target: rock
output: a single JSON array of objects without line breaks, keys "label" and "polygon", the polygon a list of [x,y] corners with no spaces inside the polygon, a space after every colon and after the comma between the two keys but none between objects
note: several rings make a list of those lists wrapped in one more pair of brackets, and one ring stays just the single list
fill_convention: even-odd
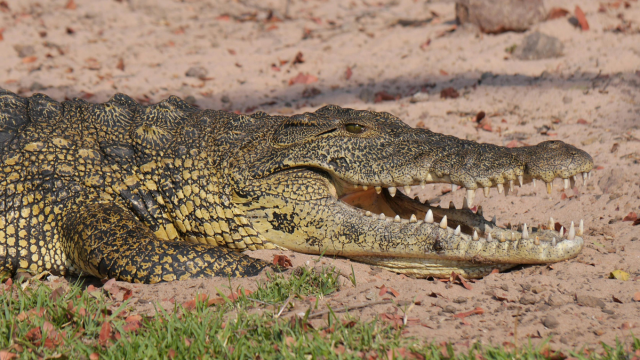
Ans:
[{"label": "rock", "polygon": [[587,295],[580,294],[576,294],[576,301],[579,305],[583,306],[592,307],[597,307],[604,308],[606,305],[602,300],[596,297]]},{"label": "rock", "polygon": [[568,96],[564,96],[563,99],[563,103],[566,104],[572,103],[572,98]]},{"label": "rock", "polygon": [[456,307],[455,307],[451,305],[446,305],[443,309],[444,312],[449,313],[454,313],[454,314],[458,312]]},{"label": "rock", "polygon": [[459,303],[457,304],[466,303],[468,298],[460,296],[462,297],[458,297],[452,301],[455,303]]},{"label": "rock", "polygon": [[547,303],[551,306],[562,306],[571,302],[573,301],[570,297],[559,294],[553,294],[549,296]]},{"label": "rock", "polygon": [[29,45],[21,45],[19,44],[14,46],[14,48],[18,54],[19,57],[22,58],[35,55],[35,50],[33,46]]},{"label": "rock", "polygon": [[550,329],[554,329],[558,327],[559,326],[559,322],[554,315],[547,315],[544,319],[543,317],[542,323],[546,328]]},{"label": "rock", "polygon": [[520,304],[527,305],[534,305],[538,300],[536,296],[536,295],[530,293],[523,295],[520,299]]},{"label": "rock", "polygon": [[538,32],[534,32],[524,38],[520,46],[518,46],[514,52],[514,57],[523,60],[537,60],[557,57],[561,56],[564,47],[562,43],[559,39]]},{"label": "rock", "polygon": [[477,26],[483,33],[501,33],[507,31],[524,31],[529,30],[530,26],[546,19],[546,13],[542,0],[458,0],[455,7],[456,13],[456,20],[459,25],[470,23]]},{"label": "rock", "polygon": [[197,78],[202,79],[206,78],[208,71],[204,67],[196,66],[197,67],[193,67],[189,68],[185,74],[188,77],[193,77]]},{"label": "rock", "polygon": [[416,93],[408,100],[412,103],[422,102],[430,100],[429,99],[429,94],[425,92],[420,91]]},{"label": "rock", "polygon": [[509,291],[509,288],[507,284],[503,284],[499,287],[504,291]]}]

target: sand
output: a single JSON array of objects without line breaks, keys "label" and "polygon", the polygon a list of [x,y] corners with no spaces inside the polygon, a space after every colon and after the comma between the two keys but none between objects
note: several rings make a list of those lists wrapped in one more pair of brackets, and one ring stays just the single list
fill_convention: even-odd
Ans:
[{"label": "sand", "polygon": [[[40,91],[58,100],[77,97],[98,103],[121,91],[144,103],[153,103],[175,94],[200,107],[251,113],[260,110],[278,115],[312,111],[325,104],[395,113],[409,125],[483,142],[515,147],[557,138],[590,152],[597,167],[588,183],[565,191],[558,180],[550,197],[542,186],[525,185],[509,195],[475,196],[488,218],[496,215],[499,223],[546,223],[550,215],[564,226],[584,218],[586,247],[577,258],[549,266],[525,266],[472,283],[470,291],[457,284],[410,278],[342,259],[321,259],[325,266],[335,266],[350,275],[352,265],[358,282],[355,288],[344,276],[342,289],[325,300],[336,306],[376,300],[394,295],[378,295],[383,284],[399,292],[398,299],[420,301],[408,313],[407,335],[427,341],[451,341],[464,347],[478,341],[492,344],[538,342],[550,336],[554,348],[595,347],[601,341],[612,344],[640,331],[640,303],[631,299],[640,289],[640,227],[622,219],[632,212],[640,213],[640,2],[602,4],[598,1],[546,1],[546,8],[563,7],[572,13],[578,4],[585,13],[591,29],[583,31],[565,17],[539,23],[526,33],[481,34],[469,27],[455,28],[454,4],[450,1],[290,1],[198,1],[146,0],[96,1],[52,1],[8,0],[0,9],[0,86],[26,96]],[[196,292],[215,294],[215,289],[228,284],[226,278],[154,285],[130,285],[139,312],[152,311],[152,301],[167,305],[192,299]],[[514,58],[506,50],[535,30],[559,38],[564,45],[563,57],[525,62]],[[442,206],[461,205],[463,192],[441,195],[450,185],[442,184],[419,193],[423,199],[440,196]],[[365,321],[384,314],[401,314],[404,308],[386,304],[350,312]],[[286,252],[296,266],[317,266],[317,257]],[[452,315],[480,307],[485,313],[461,319]],[[631,274],[628,282],[608,278],[615,269]],[[456,98],[441,99],[441,90],[452,86],[460,95]],[[479,129],[473,118],[483,110],[489,125]],[[255,279],[233,280],[233,286],[255,287]],[[269,260],[281,252],[261,251],[252,254]],[[586,300],[582,296],[598,297],[603,303]]]}]

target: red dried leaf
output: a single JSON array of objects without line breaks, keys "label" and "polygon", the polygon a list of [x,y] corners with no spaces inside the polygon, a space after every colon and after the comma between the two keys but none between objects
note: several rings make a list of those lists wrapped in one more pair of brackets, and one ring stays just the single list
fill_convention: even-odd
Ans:
[{"label": "red dried leaf", "polygon": [[640,223],[640,218],[638,219],[637,219],[631,224],[634,226],[639,225]]},{"label": "red dried leaf", "polygon": [[232,55],[236,55],[237,54],[235,50],[231,49],[227,49],[228,53]]},{"label": "red dried leaf", "polygon": [[125,301],[132,297],[132,290],[126,290],[123,296],[123,301]]},{"label": "red dried leaf", "polygon": [[40,327],[37,327],[33,328],[26,333],[25,338],[31,342],[35,342],[41,339],[42,337],[42,332]]},{"label": "red dried leaf", "polygon": [[635,221],[638,217],[636,213],[634,212],[629,212],[623,219],[623,221]]},{"label": "red dried leaf", "polygon": [[117,63],[116,68],[121,71],[123,71],[125,70],[125,66],[124,62],[122,58],[119,58],[118,62]]},{"label": "red dried leaf", "polygon": [[385,285],[382,285],[380,289],[379,296],[382,296],[386,294],[387,293],[387,289]]},{"label": "red dried leaf", "polygon": [[98,360],[100,359],[100,355],[99,354],[94,352],[95,353],[90,354],[89,359],[92,360]]},{"label": "red dried leaf", "polygon": [[639,302],[640,302],[640,290],[639,292],[635,292],[633,298],[634,301]]},{"label": "red dried leaf", "polygon": [[37,57],[35,56],[27,56],[29,57],[25,57],[22,59],[22,63],[26,64],[28,63],[32,63],[36,61],[37,59]]},{"label": "red dried leaf", "polygon": [[175,358],[176,354],[176,351],[174,349],[170,349],[167,354],[168,358],[171,359]]},{"label": "red dried leaf", "polygon": [[499,269],[493,269],[490,274],[497,274],[499,273]]},{"label": "red dried leaf", "polygon": [[221,15],[216,18],[216,20],[223,21],[228,21],[230,20],[230,16],[226,14],[222,15]]},{"label": "red dried leaf", "polygon": [[110,323],[108,322],[104,322],[101,327],[101,328],[99,336],[99,344],[103,346],[106,346],[111,338],[112,327]]},{"label": "red dried leaf", "polygon": [[451,278],[455,281],[456,279],[459,280],[463,287],[468,290],[472,290],[474,288],[469,284],[468,284],[466,280],[460,275],[454,272],[451,273]]},{"label": "red dried leaf", "polygon": [[453,316],[457,318],[461,318],[461,319],[471,315],[477,314],[480,315],[484,313],[484,311],[481,307],[477,307],[474,309],[466,312],[462,312],[454,315]]},{"label": "red dried leaf", "polygon": [[511,141],[505,146],[508,148],[514,148],[518,146],[518,140],[515,140],[515,139]]},{"label": "red dried leaf", "polygon": [[309,84],[314,83],[318,81],[318,77],[305,73],[300,72],[297,76],[290,79],[288,83],[290,87],[291,86],[295,84]]},{"label": "red dried leaf", "polygon": [[581,118],[582,119],[578,119],[577,122],[579,124],[586,125],[589,123],[586,120]]},{"label": "red dried leaf", "polygon": [[569,11],[563,8],[553,7],[549,12],[546,20],[550,20],[558,18],[565,17],[569,14]]},{"label": "red dried leaf", "polygon": [[74,0],[68,0],[67,4],[65,5],[65,9],[74,10],[78,7],[77,6]]},{"label": "red dried leaf", "polygon": [[277,265],[283,268],[290,268],[293,266],[291,260],[285,255],[274,255],[273,262],[274,265]]},{"label": "red dried leaf", "polygon": [[298,52],[292,62],[292,65],[299,64],[301,64],[305,62],[304,57],[302,52]]},{"label": "red dried leaf", "polygon": [[18,355],[10,352],[6,350],[0,350],[0,360],[8,360],[13,359],[18,357]]},{"label": "red dried leaf", "polygon": [[439,71],[441,75],[445,76],[449,75],[448,72],[447,72],[444,70],[440,69]]},{"label": "red dried leaf", "polygon": [[492,132],[492,127],[491,122],[489,118],[485,118],[479,122],[477,126],[477,128],[490,132]]},{"label": "red dried leaf", "polygon": [[578,6],[576,6],[575,11],[575,16],[579,23],[582,30],[585,31],[589,30],[589,25],[585,15],[581,8]]},{"label": "red dried leaf", "polygon": [[400,98],[400,96],[395,95],[395,96],[390,94],[385,91],[380,91],[375,94],[374,103],[379,103],[383,101],[394,101]]},{"label": "red dried leaf", "polygon": [[612,298],[613,302],[622,304],[623,302],[618,298],[614,295],[612,295]]},{"label": "red dried leaf", "polygon": [[351,67],[347,67],[347,68],[345,72],[345,79],[348,80],[351,78],[353,73]]},{"label": "red dried leaf", "polygon": [[459,97],[460,96],[456,89],[453,88],[453,87],[449,87],[441,90],[440,98],[447,99],[451,98],[454,99]]},{"label": "red dried leaf", "polygon": [[424,51],[425,50],[428,48],[431,42],[431,39],[430,38],[425,41],[425,42],[420,45],[420,49]]},{"label": "red dried leaf", "polygon": [[92,285],[89,285],[86,289],[87,292],[91,292],[99,290],[94,286]]}]

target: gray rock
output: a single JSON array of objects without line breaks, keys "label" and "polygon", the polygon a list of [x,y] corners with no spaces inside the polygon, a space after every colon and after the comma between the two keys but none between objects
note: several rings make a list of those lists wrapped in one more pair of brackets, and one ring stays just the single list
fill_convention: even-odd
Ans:
[{"label": "gray rock", "polygon": [[564,47],[562,43],[559,39],[538,32],[534,32],[524,38],[520,46],[518,46],[514,52],[514,57],[523,60],[537,60],[557,57],[561,56]]},{"label": "gray rock", "polygon": [[547,302],[549,306],[562,306],[571,302],[573,302],[571,298],[567,296],[559,294],[554,294],[550,296]]},{"label": "gray rock", "polygon": [[606,304],[600,299],[596,297],[587,295],[580,294],[576,294],[576,301],[579,305],[589,307],[596,307],[605,308]]},{"label": "gray rock", "polygon": [[457,0],[456,5],[456,20],[459,25],[470,23],[476,26],[484,33],[501,33],[507,31],[524,31],[529,30],[530,26],[546,19],[546,12],[542,0]]},{"label": "gray rock", "polygon": [[458,313],[457,308],[451,305],[446,305],[443,310],[444,312],[449,313]]},{"label": "gray rock", "polygon": [[536,295],[529,293],[524,295],[519,299],[520,304],[527,305],[534,305],[538,300],[536,296]]},{"label": "gray rock", "polygon": [[468,298],[460,296],[462,297],[458,297],[452,301],[454,302],[455,303],[456,303],[460,304],[468,302],[467,301],[467,299]]},{"label": "gray rock", "polygon": [[554,329],[558,327],[559,326],[559,322],[554,315],[548,315],[544,318],[543,318],[542,322],[544,326],[550,329]]},{"label": "gray rock", "polygon": [[19,45],[14,45],[14,48],[18,54],[19,57],[22,58],[30,56],[32,56],[35,54],[35,50],[33,46],[29,45],[23,45],[17,44]]},{"label": "gray rock", "polygon": [[197,66],[189,68],[185,74],[188,77],[195,77],[200,79],[204,79],[208,75],[208,71],[204,67]]}]

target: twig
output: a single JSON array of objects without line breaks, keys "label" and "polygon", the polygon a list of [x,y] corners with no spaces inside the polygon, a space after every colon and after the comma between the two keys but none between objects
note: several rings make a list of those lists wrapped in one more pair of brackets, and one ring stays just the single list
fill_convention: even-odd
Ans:
[{"label": "twig", "polygon": [[[333,309],[333,312],[341,312],[356,309],[382,304],[392,303],[392,300],[379,300],[381,301],[377,301],[366,303],[362,303],[351,306],[346,306],[341,308],[335,309]],[[320,311],[309,315],[308,318],[310,318],[319,317],[330,313],[329,309],[324,311]]]},{"label": "twig", "polygon": [[278,313],[275,317],[278,318],[282,313],[293,297],[293,295],[290,295],[285,302]]}]

